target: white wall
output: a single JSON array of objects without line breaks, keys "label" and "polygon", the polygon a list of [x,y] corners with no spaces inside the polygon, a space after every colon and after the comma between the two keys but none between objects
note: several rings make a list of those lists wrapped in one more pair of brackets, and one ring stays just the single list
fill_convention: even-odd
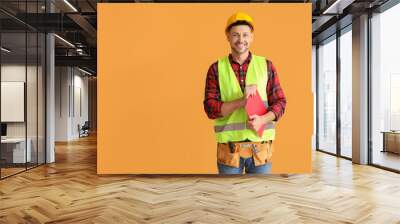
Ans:
[{"label": "white wall", "polygon": [[[1,66],[1,81],[5,82],[10,81],[26,82],[25,78],[26,74],[26,69],[27,69],[27,73],[29,82],[29,84],[35,86],[36,82],[33,77],[29,77],[33,75],[36,76],[36,67],[32,66],[27,66],[27,68],[23,65],[13,64],[6,64]],[[7,122],[7,137],[25,137],[25,122]],[[28,103],[35,101],[35,105],[27,105],[28,106],[34,106],[36,109],[36,88],[27,88],[27,94],[28,100],[27,98]],[[36,122],[37,119],[36,114],[28,113],[28,122]],[[28,138],[30,133],[37,129],[35,125],[34,130],[30,131],[30,127],[34,126],[28,123]],[[6,110],[6,108],[2,108],[2,110]],[[30,112],[32,111],[27,111]]]},{"label": "white wall", "polygon": [[83,125],[88,119],[88,77],[75,68],[69,67],[56,67],[55,100],[55,121],[56,125],[55,138],[56,141],[70,141],[79,137],[78,128],[78,124]]},{"label": "white wall", "polygon": [[[76,138],[77,138],[79,134],[77,128],[78,124],[83,125],[85,121],[88,121],[88,77],[86,76],[84,77],[80,75],[84,73],[78,73],[78,76],[76,73],[77,70],[75,70],[74,80],[73,84],[75,88],[74,95],[75,104],[74,109],[75,113],[73,113],[72,126],[72,130],[71,134]],[[78,110],[81,109],[81,111]]]},{"label": "white wall", "polygon": [[69,111],[68,112],[69,106],[68,102],[69,98],[68,94],[69,82],[70,78],[69,72],[69,68],[65,67],[56,67],[55,70],[55,141],[68,141],[68,131],[69,127],[68,123]]},{"label": "white wall", "polygon": [[[25,77],[26,73],[25,69],[25,64],[23,65],[13,64],[10,64],[6,65],[2,65],[1,68],[1,81],[17,81],[26,82]],[[25,123],[23,122],[10,122],[12,123],[7,123],[7,136],[10,137],[25,137]],[[28,71],[32,69],[32,67],[28,67]],[[0,109],[5,110],[5,107]],[[30,72],[27,73],[30,74]]]}]

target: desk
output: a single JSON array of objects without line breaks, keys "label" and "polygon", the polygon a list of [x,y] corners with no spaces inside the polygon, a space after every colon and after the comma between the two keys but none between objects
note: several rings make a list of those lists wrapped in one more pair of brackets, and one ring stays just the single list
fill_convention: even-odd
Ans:
[{"label": "desk", "polygon": [[400,154],[400,131],[385,131],[380,133],[383,133],[383,151],[381,152],[390,152]]},{"label": "desk", "polygon": [[[0,159],[4,159],[6,163],[20,163],[31,162],[31,146],[32,142],[30,138],[27,138],[27,143],[28,141],[26,153],[25,155],[25,138],[7,138],[5,139],[1,139],[1,154],[2,158]],[[25,161],[26,159],[27,157],[27,161]]]}]

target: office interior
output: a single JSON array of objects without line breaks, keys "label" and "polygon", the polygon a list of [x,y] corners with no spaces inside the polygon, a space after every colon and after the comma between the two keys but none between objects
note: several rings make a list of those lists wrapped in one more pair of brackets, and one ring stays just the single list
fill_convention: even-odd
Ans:
[{"label": "office interior", "polygon": [[[92,132],[96,132],[96,122],[94,118],[96,111],[96,39],[91,37],[96,36],[96,16],[94,10],[95,2],[80,4],[78,9],[89,13],[86,17],[80,14],[62,14],[78,12],[73,6],[62,1],[5,1],[0,2],[1,72],[1,114],[0,179],[5,178],[41,165],[55,162],[55,142],[66,142],[87,135],[89,125]],[[82,21],[92,32],[87,37],[83,33],[87,32],[78,24],[73,21]]]},{"label": "office interior", "polygon": [[[96,8],[98,3],[170,3],[174,1],[154,0],[117,1],[77,0],[1,0],[0,5],[0,38],[1,54],[0,58],[1,104],[0,184],[5,185],[14,178],[24,177],[28,178],[34,171],[57,165],[59,155],[63,160],[81,148],[63,150],[70,144],[77,144],[90,138],[95,145],[97,128],[97,92],[96,86],[97,74],[97,39],[96,35],[97,25]],[[397,60],[400,56],[400,31],[397,26],[400,21],[400,1],[394,0],[269,0],[263,1],[217,1],[222,2],[259,3],[263,2],[276,3],[312,3],[312,51],[313,71],[311,75],[313,80],[314,114],[313,155],[326,155],[339,161],[327,164],[336,170],[337,164],[347,160],[351,163],[350,167],[361,165],[374,168],[371,172],[386,172],[396,176],[400,171],[400,65]],[[184,1],[195,4],[202,1]],[[95,162],[92,166],[95,172]]]},{"label": "office interior", "polygon": [[[326,17],[316,19],[313,25],[313,72],[315,104],[315,149],[324,152],[362,164],[367,164],[396,172],[400,170],[399,143],[400,125],[399,121],[400,103],[398,99],[400,95],[399,82],[399,68],[395,60],[398,55],[399,47],[395,40],[400,36],[400,32],[394,28],[400,19],[400,5],[393,1],[355,2],[346,7],[342,16],[332,19],[338,21],[334,25],[322,31],[318,31],[318,20],[322,20]],[[366,8],[364,12],[359,9]]]}]

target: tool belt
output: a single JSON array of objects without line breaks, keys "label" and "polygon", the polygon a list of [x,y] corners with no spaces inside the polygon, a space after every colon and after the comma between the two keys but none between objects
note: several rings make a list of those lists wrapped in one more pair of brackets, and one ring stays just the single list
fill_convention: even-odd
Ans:
[{"label": "tool belt", "polygon": [[218,143],[217,150],[217,162],[221,164],[229,166],[238,168],[240,165],[240,157],[245,159],[253,157],[254,163],[255,166],[259,166],[263,165],[271,160],[272,155],[273,151],[272,142],[270,139],[270,141],[258,142],[238,142]]}]

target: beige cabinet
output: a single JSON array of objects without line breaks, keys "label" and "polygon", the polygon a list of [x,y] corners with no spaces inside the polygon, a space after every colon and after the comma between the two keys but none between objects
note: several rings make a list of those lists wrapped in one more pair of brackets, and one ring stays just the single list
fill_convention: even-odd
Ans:
[{"label": "beige cabinet", "polygon": [[383,134],[383,152],[391,152],[395,153],[400,154],[400,131],[392,132],[392,131],[390,132],[382,132]]}]

